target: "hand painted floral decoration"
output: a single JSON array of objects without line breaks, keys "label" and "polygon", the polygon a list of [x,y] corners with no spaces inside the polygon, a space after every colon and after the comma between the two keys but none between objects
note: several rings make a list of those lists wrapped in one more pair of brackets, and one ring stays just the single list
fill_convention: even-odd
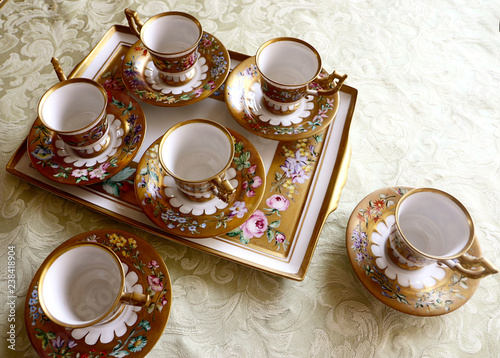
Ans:
[{"label": "hand painted floral decoration", "polygon": [[[275,190],[281,192],[287,192],[289,198],[293,200],[293,196],[300,193],[299,192],[300,185],[305,183],[311,176],[313,168],[316,163],[318,154],[316,151],[316,146],[313,144],[308,144],[309,140],[307,139],[302,139],[297,141],[295,145],[291,147],[283,145],[282,149],[285,159],[284,163],[280,166],[281,172],[275,172],[275,180],[271,190]],[[322,141],[322,135],[313,136],[317,144]]]},{"label": "hand painted floral decoration", "polygon": [[[284,159],[283,164],[279,166],[280,171],[274,173],[275,180],[272,184],[270,191],[280,193],[272,195],[265,200],[266,207],[262,205],[244,224],[226,234],[229,237],[234,237],[239,239],[242,244],[249,244],[251,239],[259,239],[265,235],[269,244],[274,242],[277,251],[282,249],[286,251],[290,243],[287,239],[287,235],[284,231],[279,229],[281,222],[281,214],[289,208],[290,204],[294,202],[294,196],[300,195],[302,186],[310,179],[317,161],[318,152],[316,147],[323,139],[323,135],[319,134],[307,139],[302,139],[283,145],[281,154]],[[244,183],[243,188],[251,188],[251,185]]]},{"label": "hand painted floral decoration", "polygon": [[238,237],[242,243],[247,244],[254,238],[261,238],[265,233],[269,243],[274,241],[278,251],[282,244],[285,251],[289,243],[284,232],[278,230],[281,223],[280,219],[269,221],[268,218],[274,215],[281,216],[281,212],[286,211],[290,205],[290,201],[285,197],[281,195],[273,195],[266,200],[266,206],[263,210],[267,211],[267,214],[260,210],[256,210],[245,223],[238,228],[227,233],[227,236],[232,237]]}]

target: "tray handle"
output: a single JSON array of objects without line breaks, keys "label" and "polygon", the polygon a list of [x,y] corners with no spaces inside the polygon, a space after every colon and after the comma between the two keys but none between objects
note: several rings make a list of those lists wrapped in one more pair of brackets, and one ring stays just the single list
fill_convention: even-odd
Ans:
[{"label": "tray handle", "polygon": [[59,81],[62,81],[60,82],[67,80],[67,76],[65,75],[63,70],[58,59],[54,57],[52,57],[51,62],[56,73],[58,77]]},{"label": "tray handle", "polygon": [[340,162],[338,174],[326,208],[327,216],[333,212],[337,209],[343,189],[347,181],[348,169],[350,164],[351,154],[351,149],[350,140],[348,137],[346,145],[346,149],[342,156],[341,162]]}]

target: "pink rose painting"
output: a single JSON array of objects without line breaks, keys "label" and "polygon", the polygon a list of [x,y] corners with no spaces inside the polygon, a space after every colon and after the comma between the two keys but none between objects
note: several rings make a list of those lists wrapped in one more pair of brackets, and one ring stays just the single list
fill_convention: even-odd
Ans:
[{"label": "pink rose painting", "polygon": [[110,165],[111,164],[107,162],[102,164],[99,167],[93,170],[89,173],[90,177],[90,178],[94,179],[96,178],[100,179],[104,179],[109,173],[108,174],[107,169]]},{"label": "pink rose painting", "polygon": [[254,179],[253,183],[251,185],[252,188],[255,189],[261,186],[263,182],[261,178],[259,176],[255,176]]},{"label": "pink rose painting", "polygon": [[263,209],[268,212],[267,214],[263,211],[257,210],[251,215],[249,219],[238,228],[227,233],[227,236],[232,237],[238,237],[241,243],[245,244],[249,244],[250,240],[256,238],[258,239],[265,235],[269,243],[274,241],[278,251],[282,246],[285,250],[289,244],[284,233],[278,230],[282,220],[276,220],[269,222],[268,218],[274,215],[281,216],[280,213],[288,209],[290,202],[288,199],[281,195],[274,195],[265,200],[268,207]]},{"label": "pink rose painting", "polygon": [[257,165],[255,164],[249,167],[247,172],[249,173],[247,174],[254,174],[256,173]]},{"label": "pink rose painting", "polygon": [[148,268],[149,268],[154,270],[159,268],[159,265],[157,261],[155,260],[151,260],[148,264]]},{"label": "pink rose painting", "polygon": [[162,291],[163,287],[163,283],[161,282],[160,278],[154,275],[148,275],[147,278],[148,283],[153,291],[158,292]]},{"label": "pink rose painting", "polygon": [[149,274],[147,274],[147,281],[149,285],[146,289],[146,293],[151,297],[152,303],[148,306],[147,311],[149,313],[153,313],[153,319],[154,321],[155,312],[157,311],[161,312],[164,306],[168,304],[168,285],[164,283],[165,276],[160,269],[160,263],[153,259],[147,263],[146,267],[151,270]]},{"label": "pink rose painting", "polygon": [[246,194],[244,194],[248,197],[252,197],[256,195],[255,190],[253,190],[258,188],[263,184],[263,180],[259,176],[255,175],[256,165],[253,165],[248,169],[247,173],[250,177],[251,178],[247,181],[242,182],[242,187]]},{"label": "pink rose painting", "polygon": [[272,209],[278,211],[284,211],[288,209],[290,203],[288,199],[281,195],[273,195],[266,200],[266,204]]},{"label": "pink rose painting", "polygon": [[266,216],[261,210],[256,210],[256,212],[250,216],[250,217],[244,224],[240,226],[244,236],[248,239],[251,239],[255,237],[259,238],[264,234],[267,229],[268,225],[268,221]]},{"label": "pink rose painting", "polygon": [[275,240],[279,243],[284,243],[286,240],[286,238],[284,234],[280,233],[278,233],[277,235],[276,233]]}]

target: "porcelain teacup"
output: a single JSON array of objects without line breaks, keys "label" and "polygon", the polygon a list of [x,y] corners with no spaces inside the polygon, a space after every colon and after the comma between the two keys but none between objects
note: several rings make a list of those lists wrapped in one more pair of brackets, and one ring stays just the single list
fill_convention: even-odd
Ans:
[{"label": "porcelain teacup", "polygon": [[42,309],[51,321],[68,328],[81,328],[104,323],[116,318],[123,309],[125,304],[148,307],[151,296],[134,292],[126,292],[124,270],[118,257],[112,250],[105,246],[94,242],[80,242],[66,246],[52,257],[41,273],[39,285],[39,298]]},{"label": "porcelain teacup", "polygon": [[109,132],[109,123],[106,111],[108,99],[105,89],[97,82],[87,78],[77,78],[67,79],[60,68],[57,59],[53,58],[52,62],[57,73],[60,81],[44,93],[38,105],[38,115],[43,125],[55,133],[60,139],[80,156],[85,158],[97,156],[107,149],[110,141]]},{"label": "porcelain teacup", "polygon": [[226,178],[226,173],[232,163],[234,154],[234,139],[228,130],[217,122],[205,119],[194,119],[181,122],[170,128],[161,139],[159,147],[159,158],[161,166],[174,180],[178,188],[188,199],[199,202],[211,200],[216,197],[227,203],[232,202],[236,190]]},{"label": "porcelain teacup", "polygon": [[457,199],[445,192],[431,188],[420,188],[409,191],[401,198],[396,207],[395,214],[395,224],[392,226],[386,248],[390,258],[401,268],[409,270],[416,270],[431,264],[445,265],[463,275],[472,278],[478,278],[499,272],[485,257],[475,257],[467,253],[476,239],[474,225],[470,215],[466,209]]},{"label": "porcelain teacup", "polygon": [[[256,65],[261,78],[261,84],[264,106],[274,114],[285,115],[292,113],[299,107],[300,101],[305,95],[322,96],[332,95],[339,91],[347,75],[334,72],[327,76],[322,76],[322,62],[318,51],[310,44],[300,39],[288,37],[280,37],[268,41],[261,45],[256,54]],[[323,89],[314,90],[310,88],[314,85]]]},{"label": "porcelain teacup", "polygon": [[172,86],[180,86],[187,83],[194,77],[195,71],[195,66],[199,55],[197,51],[199,43],[203,34],[202,26],[196,18],[186,13],[176,11],[164,12],[150,18],[144,24],[139,18],[137,12],[133,11],[129,9],[125,9],[125,14],[131,30],[136,36],[140,38],[143,44],[147,49],[160,76],[165,83]]}]

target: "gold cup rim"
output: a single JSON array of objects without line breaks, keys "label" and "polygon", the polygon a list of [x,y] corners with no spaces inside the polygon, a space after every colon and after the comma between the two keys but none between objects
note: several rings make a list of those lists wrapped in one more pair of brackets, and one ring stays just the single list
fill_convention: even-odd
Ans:
[{"label": "gold cup rim", "polygon": [[[83,328],[91,326],[99,322],[110,315],[121,301],[121,296],[125,288],[125,274],[120,260],[116,253],[104,245],[94,242],[79,242],[71,244],[62,248],[49,257],[45,263],[40,275],[38,292],[39,300],[42,309],[46,316],[53,322],[61,326],[71,328]],[[79,247],[84,247],[87,246],[93,246],[101,249],[110,254],[120,271],[120,292],[111,306],[107,311],[98,317],[84,324],[69,324],[54,317],[47,308],[43,295],[44,280],[47,273],[50,268],[55,261],[64,254]]]},{"label": "gold cup rim", "polygon": [[[312,82],[316,78],[317,78],[321,72],[322,68],[322,62],[321,57],[319,53],[312,45],[305,41],[301,39],[292,37],[278,37],[269,40],[265,42],[259,47],[255,56],[255,64],[257,68],[260,75],[268,81],[272,83],[280,86],[293,87],[297,87],[297,88],[305,86]],[[280,83],[270,78],[264,73],[259,65],[259,59],[262,52],[265,48],[274,43],[279,42],[286,42],[284,41],[296,42],[301,44],[309,48],[313,52],[317,59],[318,63],[318,67],[314,75],[307,81],[303,83],[299,84],[286,84]]]},{"label": "gold cup rim", "polygon": [[[395,213],[395,224],[398,231],[406,244],[413,250],[424,257],[438,261],[441,260],[448,260],[458,258],[467,252],[473,244],[475,237],[474,223],[468,211],[460,201],[450,194],[441,190],[433,188],[416,188],[409,191],[401,197],[396,206]],[[422,193],[423,192],[428,192],[438,194],[443,196],[450,200],[459,207],[466,216],[469,228],[469,237],[467,242],[461,250],[454,254],[449,256],[440,256],[428,254],[417,248],[406,238],[403,232],[400,228],[399,211],[402,204],[407,198],[418,193]]]},{"label": "gold cup rim", "polygon": [[[49,88],[43,95],[40,100],[38,106],[38,116],[41,121],[45,127],[56,133],[64,135],[74,135],[82,133],[90,129],[98,124],[103,118],[106,114],[106,111],[108,103],[108,98],[106,90],[102,86],[102,85],[95,81],[87,78],[82,78],[73,78],[62,81]],[[49,125],[43,117],[43,107],[48,98],[57,90],[68,85],[74,84],[75,83],[87,83],[93,85],[100,90],[103,96],[104,100],[103,107],[101,111],[91,123],[82,128],[75,130],[67,131],[63,131],[56,129]]]},{"label": "gold cup rim", "polygon": [[[218,177],[223,173],[227,171],[231,165],[234,157],[234,141],[232,135],[226,127],[215,121],[207,119],[190,119],[178,123],[173,126],[166,131],[161,140],[158,149],[158,155],[161,166],[167,173],[169,175],[175,179],[186,183],[190,183],[197,184],[202,183],[213,180]],[[177,175],[169,170],[161,154],[163,151],[163,147],[169,135],[179,128],[186,125],[193,124],[196,123],[202,123],[206,124],[211,125],[221,130],[226,136],[231,144],[229,158],[225,166],[219,172],[208,178],[203,179],[199,180],[188,180]]]},{"label": "gold cup rim", "polygon": [[[198,19],[191,15],[187,13],[179,11],[168,11],[156,15],[148,19],[144,24],[141,29],[140,34],[140,38],[143,45],[151,52],[157,55],[162,56],[167,56],[172,57],[179,56],[184,53],[189,53],[197,48],[200,41],[202,37],[204,32],[201,24]],[[182,51],[165,53],[153,50],[146,43],[143,38],[143,34],[150,25],[156,20],[160,18],[174,15],[184,17],[189,19],[193,21],[197,26],[199,30],[199,35],[195,43]]]}]

